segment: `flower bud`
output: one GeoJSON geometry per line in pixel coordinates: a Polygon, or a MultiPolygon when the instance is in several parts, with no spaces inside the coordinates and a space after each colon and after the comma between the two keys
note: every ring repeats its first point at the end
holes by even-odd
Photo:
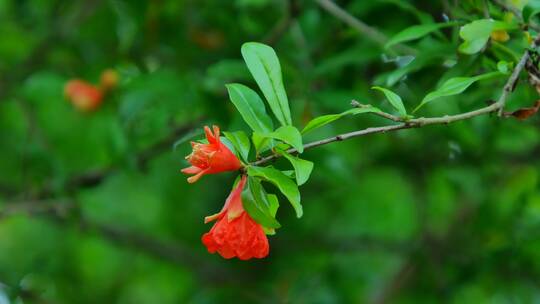
{"type": "Polygon", "coordinates": [[[97,87],[85,81],[77,79],[74,79],[67,82],[64,88],[64,94],[67,100],[69,100],[78,110],[83,111],[91,111],[96,109],[101,103],[103,99],[103,92],[97,87]]]}

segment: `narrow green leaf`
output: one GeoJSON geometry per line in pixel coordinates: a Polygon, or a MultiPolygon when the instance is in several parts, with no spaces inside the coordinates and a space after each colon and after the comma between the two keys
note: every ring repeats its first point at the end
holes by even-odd
{"type": "Polygon", "coordinates": [[[275,218],[275,211],[273,214],[270,207],[274,208],[271,204],[266,193],[259,180],[249,175],[247,185],[242,193],[242,199],[243,207],[256,222],[268,228],[272,229],[282,227],[275,218]]]}
{"type": "Polygon", "coordinates": [[[293,181],[280,171],[276,169],[269,167],[263,167],[249,166],[247,172],[249,176],[259,177],[268,182],[274,184],[289,201],[295,210],[297,218],[300,218],[303,213],[302,206],[300,202],[300,193],[297,185],[293,181]]]}
{"type": "Polygon", "coordinates": [[[233,83],[226,85],[230,98],[244,120],[250,127],[254,131],[264,133],[273,131],[273,126],[271,118],[267,115],[264,104],[258,94],[247,86],[240,84],[233,83]]]}
{"type": "MultiPolygon", "coordinates": [[[[277,196],[273,194],[267,194],[267,198],[270,205],[270,214],[275,218],[279,206],[279,202],[277,196]]],[[[263,230],[264,230],[266,234],[270,235],[274,235],[275,233],[275,229],[271,228],[266,228],[268,227],[263,226],[263,230]]]]}
{"type": "Polygon", "coordinates": [[[393,45],[413,40],[418,39],[430,33],[442,28],[456,25],[458,22],[450,22],[446,23],[435,23],[416,25],[407,28],[401,31],[395,35],[386,43],[385,47],[388,48],[393,45]]]}
{"type": "Polygon", "coordinates": [[[372,89],[382,91],[389,102],[390,102],[393,107],[397,110],[400,115],[400,116],[405,117],[407,116],[407,112],[400,96],[388,89],[382,87],[376,86],[375,85],[372,89]]]}
{"type": "Polygon", "coordinates": [[[241,52],[247,66],[269,104],[272,111],[278,120],[282,125],[292,125],[290,110],[287,95],[283,83],[279,60],[274,50],[269,46],[259,43],[250,42],[242,44],[241,52]]]}
{"type": "Polygon", "coordinates": [[[298,158],[282,150],[276,151],[290,161],[294,168],[296,181],[299,186],[305,183],[309,178],[314,166],[313,162],[298,158]]]}
{"type": "Polygon", "coordinates": [[[460,94],[464,91],[471,85],[477,81],[491,78],[499,76],[504,75],[504,74],[498,71],[479,75],[472,77],[459,77],[451,78],[446,81],[435,91],[431,92],[425,96],[420,105],[419,105],[414,109],[413,113],[419,109],[426,104],[438,98],[460,94]]]}
{"type": "Polygon", "coordinates": [[[277,211],[279,207],[279,202],[277,196],[274,194],[267,194],[267,198],[269,203],[270,214],[275,218],[277,211]]]}
{"type": "Polygon", "coordinates": [[[298,130],[298,129],[292,126],[282,126],[273,132],[265,134],[258,134],[258,136],[276,139],[284,142],[290,145],[294,148],[300,153],[304,152],[303,151],[303,146],[301,133],[298,130]]]}
{"type": "Polygon", "coordinates": [[[356,108],[348,110],[338,114],[331,114],[319,116],[313,119],[305,126],[301,132],[303,134],[307,133],[321,127],[333,122],[345,116],[350,115],[354,115],[364,113],[381,112],[381,110],[375,107],[371,107],[360,108],[356,108]]]}
{"type": "Polygon", "coordinates": [[[241,131],[237,131],[235,132],[223,132],[224,136],[231,142],[235,149],[239,154],[243,161],[248,162],[248,158],[250,150],[250,143],[249,139],[245,133],[245,132],[241,131]]]}

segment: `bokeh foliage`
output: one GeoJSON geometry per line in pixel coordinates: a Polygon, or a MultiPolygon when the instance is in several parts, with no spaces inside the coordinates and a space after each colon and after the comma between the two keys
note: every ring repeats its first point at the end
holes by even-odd
{"type": "MultiPolygon", "coordinates": [[[[248,129],[228,99],[225,83],[238,82],[257,88],[241,58],[240,47],[245,41],[260,41],[273,45],[280,58],[294,123],[300,127],[315,116],[346,111],[352,98],[392,112],[392,106],[370,87],[377,85],[390,87],[401,95],[408,110],[417,106],[425,95],[451,77],[476,75],[496,70],[498,60],[513,61],[513,56],[496,48],[472,56],[459,53],[459,26],[451,27],[407,44],[418,52],[412,59],[385,48],[340,22],[312,1],[237,0],[231,1],[130,1],[112,0],[96,1],[0,0],[0,204],[0,302],[22,300],[26,303],[409,303],[531,303],[540,301],[540,199],[538,155],[540,142],[537,117],[523,122],[486,116],[459,123],[364,137],[309,150],[302,156],[316,163],[310,181],[302,187],[304,217],[297,219],[292,208],[284,203],[277,213],[283,227],[270,239],[271,253],[265,260],[228,261],[206,252],[199,237],[211,227],[203,224],[203,217],[220,210],[235,175],[206,176],[201,182],[189,186],[179,171],[189,150],[188,140],[200,136],[203,124],[218,124],[227,131],[248,129]],[[63,84],[72,77],[97,82],[101,70],[114,67],[122,78],[119,87],[95,113],[78,113],[63,97],[63,84]]],[[[483,1],[428,1],[387,0],[383,1],[338,1],[348,12],[391,37],[406,27],[432,20],[442,22],[448,17],[464,23],[481,18],[483,1]]],[[[417,114],[426,116],[453,114],[484,106],[487,101],[498,99],[505,77],[475,84],[465,92],[425,106],[417,114]]],[[[374,115],[350,116],[306,135],[307,141],[388,122],[374,115]]],[[[510,110],[529,105],[539,97],[523,80],[508,102],[510,110]]],[[[511,32],[511,40],[503,45],[519,56],[523,45],[522,32],[511,32]]],[[[502,11],[489,1],[493,18],[504,18],[502,11]]]]}

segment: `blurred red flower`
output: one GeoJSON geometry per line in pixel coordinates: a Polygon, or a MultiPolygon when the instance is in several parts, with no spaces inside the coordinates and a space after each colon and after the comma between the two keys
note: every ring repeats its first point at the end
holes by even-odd
{"type": "Polygon", "coordinates": [[[207,125],[204,129],[209,144],[205,144],[194,142],[191,143],[193,152],[185,158],[191,163],[192,166],[182,169],[181,171],[186,174],[195,174],[187,179],[189,183],[195,183],[202,175],[217,173],[225,171],[234,171],[240,169],[242,166],[240,160],[220,141],[220,130],[218,126],[213,126],[213,133],[207,125]]]}
{"type": "Polygon", "coordinates": [[[269,252],[269,245],[268,240],[262,226],[253,220],[243,208],[241,198],[241,194],[245,185],[247,176],[243,174],[236,187],[229,195],[221,212],[205,218],[205,223],[218,219],[217,221],[208,233],[202,235],[202,241],[210,253],[218,252],[223,257],[227,259],[236,257],[242,260],[247,260],[253,258],[263,258],[267,256],[269,252]]]}
{"type": "Polygon", "coordinates": [[[95,110],[101,103],[103,99],[103,94],[102,90],[95,86],[85,81],[77,79],[74,79],[67,82],[64,88],[64,93],[66,98],[78,109],[84,111],[88,111],[95,110]]]}

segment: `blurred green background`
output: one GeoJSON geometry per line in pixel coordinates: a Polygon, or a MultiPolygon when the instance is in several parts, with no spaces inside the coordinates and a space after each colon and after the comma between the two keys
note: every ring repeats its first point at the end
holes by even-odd
{"type": "MultiPolygon", "coordinates": [[[[240,45],[248,40],[272,44],[280,58],[295,124],[301,127],[314,116],[346,111],[352,98],[392,111],[382,95],[369,91],[373,84],[388,86],[400,94],[410,110],[444,78],[492,70],[502,54],[493,51],[471,56],[458,54],[457,26],[409,44],[418,54],[413,57],[389,51],[328,13],[316,1],[254,0],[209,1],[191,0],[122,1],[118,0],[0,0],[0,303],[490,303],[540,303],[540,254],[539,123],[534,117],[524,122],[485,116],[447,126],[436,126],[359,138],[307,151],[303,157],[316,162],[311,180],[301,188],[305,215],[297,220],[290,205],[284,203],[277,213],[282,226],[270,240],[271,251],[268,259],[247,261],[229,260],[207,253],[199,238],[212,226],[203,224],[203,217],[220,210],[235,177],[233,173],[205,177],[191,186],[179,170],[187,165],[183,157],[190,152],[189,139],[201,137],[204,124],[219,124],[224,131],[248,129],[226,96],[225,83],[238,82],[257,88],[240,56],[240,45]],[[109,67],[119,71],[120,85],[95,113],[81,113],[63,98],[63,85],[71,78],[82,78],[97,84],[101,72],[109,67]]],[[[432,19],[439,22],[453,18],[468,21],[480,18],[482,1],[357,1],[338,1],[349,12],[389,37],[409,26],[432,19]]],[[[505,79],[500,78],[476,84],[463,94],[424,107],[419,115],[431,116],[457,113],[481,107],[499,95],[505,79]]],[[[389,124],[378,116],[351,116],[308,135],[306,141],[367,127],[389,124]]],[[[509,100],[510,109],[531,104],[539,97],[534,90],[522,84],[509,100]]],[[[520,36],[513,33],[507,47],[520,55],[520,36]]]]}

